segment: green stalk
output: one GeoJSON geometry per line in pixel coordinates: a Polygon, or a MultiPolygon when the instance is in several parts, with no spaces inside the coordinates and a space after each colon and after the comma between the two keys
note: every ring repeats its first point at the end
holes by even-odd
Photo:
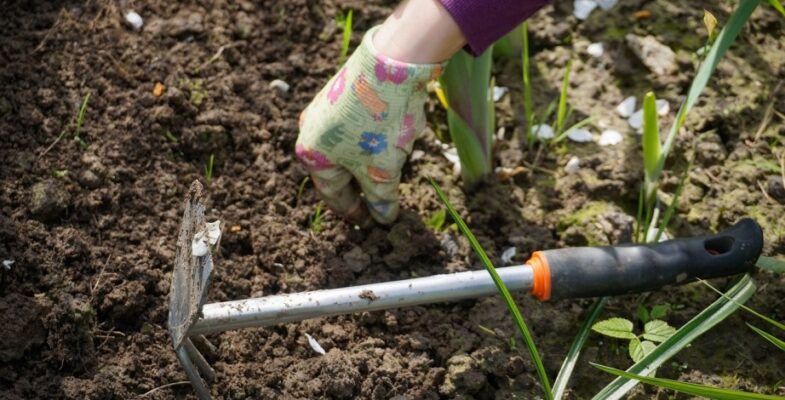
{"type": "Polygon", "coordinates": [[[780,350],[785,351],[785,341],[782,340],[765,331],[754,326],[748,323],[746,325],[761,336],[771,343],[778,347],[780,350]]]}
{"type": "Polygon", "coordinates": [[[547,374],[533,338],[521,314],[508,289],[498,274],[493,264],[482,247],[463,220],[451,204],[437,183],[431,178],[429,178],[431,184],[435,190],[441,202],[445,204],[449,213],[458,226],[459,229],[468,240],[473,250],[489,273],[515,322],[520,333],[528,349],[535,364],[535,368],[544,391],[546,399],[553,400],[553,395],[547,374]]]}
{"type": "Polygon", "coordinates": [[[492,54],[490,47],[480,56],[476,58],[461,50],[451,58],[441,79],[441,84],[449,105],[447,112],[450,135],[456,146],[461,163],[462,177],[467,188],[473,188],[492,173],[492,144],[495,121],[494,106],[489,94],[492,54]]]}
{"type": "Polygon", "coordinates": [[[347,58],[348,54],[352,30],[353,11],[354,10],[350,9],[345,17],[343,21],[342,30],[342,42],[340,56],[339,60],[339,64],[343,64],[347,58]]]}
{"type": "Polygon", "coordinates": [[[570,378],[580,355],[580,353],[595,321],[601,313],[608,298],[609,297],[602,297],[596,301],[589,314],[582,326],[578,334],[574,340],[561,367],[553,386],[553,395],[554,399],[561,399],[563,396],[570,378]]]}
{"type": "Polygon", "coordinates": [[[644,96],[643,107],[644,124],[643,127],[643,141],[642,139],[645,182],[646,192],[645,190],[646,208],[653,207],[653,198],[656,193],[659,175],[657,166],[662,156],[662,151],[659,134],[659,128],[658,117],[656,107],[656,99],[654,93],[649,92],[644,96]]]}
{"type": "Polygon", "coordinates": [[[524,110],[526,122],[526,134],[527,144],[530,149],[534,143],[534,134],[532,127],[534,124],[534,115],[532,95],[532,88],[530,80],[529,50],[528,29],[528,22],[524,22],[521,26],[522,48],[522,74],[524,110]]]}
{"type": "Polygon", "coordinates": [[[567,115],[567,96],[570,77],[572,64],[572,60],[569,60],[567,64],[563,78],[562,83],[558,105],[556,125],[555,134],[557,136],[562,133],[567,115]]]}

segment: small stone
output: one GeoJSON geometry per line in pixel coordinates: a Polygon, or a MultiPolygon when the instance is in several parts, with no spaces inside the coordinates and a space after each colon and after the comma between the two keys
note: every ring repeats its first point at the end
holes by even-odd
{"type": "Polygon", "coordinates": [[[580,159],[576,156],[572,156],[568,161],[564,168],[566,173],[569,174],[574,174],[578,172],[580,168],[580,159]]]}
{"type": "Polygon", "coordinates": [[[537,138],[544,139],[550,139],[554,137],[554,132],[553,128],[549,125],[545,124],[537,125],[532,126],[532,131],[537,138]]]}
{"type": "Polygon", "coordinates": [[[608,146],[615,145],[622,142],[623,138],[622,135],[618,131],[612,130],[603,131],[598,142],[600,146],[608,146]]]}
{"type": "Polygon", "coordinates": [[[283,93],[287,93],[290,89],[290,85],[286,82],[282,80],[278,79],[274,79],[276,80],[271,81],[269,85],[270,87],[278,90],[283,93]]]}
{"type": "Polygon", "coordinates": [[[627,118],[631,116],[635,110],[636,103],[636,99],[633,95],[623,100],[616,108],[617,113],[623,118],[627,118]]]}
{"type": "Polygon", "coordinates": [[[573,14],[577,19],[581,20],[585,20],[590,14],[598,5],[596,1],[592,0],[574,0],[574,9],[573,14]]]}
{"type": "Polygon", "coordinates": [[[39,219],[45,222],[53,220],[59,217],[67,208],[70,198],[69,194],[59,182],[49,180],[35,184],[31,189],[30,212],[39,219]]]}
{"type": "Polygon", "coordinates": [[[663,76],[675,73],[678,69],[675,53],[667,46],[661,43],[653,36],[648,36],[642,37],[632,34],[626,34],[625,39],[627,44],[636,55],[637,55],[644,65],[657,75],[663,76]]]}
{"type": "Polygon", "coordinates": [[[165,26],[166,34],[175,37],[196,34],[200,34],[204,32],[203,17],[201,14],[194,12],[190,12],[186,10],[182,10],[173,18],[166,22],[165,26]]]}
{"type": "Polygon", "coordinates": [[[124,16],[126,22],[135,30],[139,30],[143,27],[144,23],[142,18],[139,14],[132,10],[127,11],[124,16]]]}
{"type": "Polygon", "coordinates": [[[604,53],[604,48],[602,43],[598,42],[599,43],[594,43],[590,44],[587,48],[587,53],[592,56],[596,58],[597,58],[601,57],[604,53]]]}
{"type": "Polygon", "coordinates": [[[785,186],[783,180],[781,176],[769,176],[767,182],[767,191],[769,195],[781,204],[785,204],[785,186]]]}
{"type": "Polygon", "coordinates": [[[643,110],[641,109],[632,114],[628,119],[628,124],[629,124],[631,128],[636,129],[634,130],[639,131],[642,129],[643,123],[643,110]]]}
{"type": "Polygon", "coordinates": [[[79,183],[84,187],[88,189],[95,189],[101,186],[101,178],[93,171],[88,169],[81,172],[78,178],[79,183]]]}
{"type": "Polygon", "coordinates": [[[593,135],[589,130],[581,128],[577,128],[579,129],[574,129],[567,133],[567,137],[571,140],[575,142],[583,143],[585,142],[589,142],[593,140],[593,135]]]}

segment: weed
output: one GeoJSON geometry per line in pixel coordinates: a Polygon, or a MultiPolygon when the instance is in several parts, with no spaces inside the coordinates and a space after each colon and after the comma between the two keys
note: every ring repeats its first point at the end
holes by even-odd
{"type": "Polygon", "coordinates": [[[211,154],[206,165],[205,164],[204,172],[207,182],[211,181],[213,176],[214,168],[215,155],[211,154]]]}
{"type": "Polygon", "coordinates": [[[309,219],[309,227],[312,232],[317,233],[321,232],[322,228],[323,207],[322,202],[318,202],[316,206],[314,213],[309,219]]]}
{"type": "Polygon", "coordinates": [[[53,169],[52,175],[56,178],[62,179],[68,175],[68,170],[63,169],[61,170],[55,169],[54,171],[53,169]]]}
{"type": "Polygon", "coordinates": [[[345,61],[348,55],[349,48],[352,31],[353,10],[351,9],[345,14],[341,12],[336,16],[336,22],[341,28],[343,33],[342,38],[339,62],[339,65],[342,65],[345,61]]]}
{"type": "Polygon", "coordinates": [[[611,318],[596,323],[592,326],[592,330],[608,337],[620,339],[629,340],[628,351],[630,358],[635,362],[641,361],[644,357],[652,353],[657,343],[663,342],[675,333],[676,329],[667,324],[666,322],[658,319],[652,319],[645,323],[643,332],[640,334],[635,334],[633,330],[634,325],[632,321],[622,318],[611,318]]]}
{"type": "Polygon", "coordinates": [[[201,105],[204,100],[208,97],[208,92],[203,86],[203,80],[201,79],[189,80],[191,79],[184,79],[180,81],[180,86],[185,88],[189,93],[189,102],[195,106],[201,105]]]}
{"type": "Polygon", "coordinates": [[[444,209],[440,209],[433,214],[428,220],[426,225],[432,228],[437,232],[443,230],[445,227],[446,216],[446,212],[444,209]]]}
{"type": "Polygon", "coordinates": [[[87,107],[91,95],[89,91],[84,97],[81,103],[79,111],[77,116],[76,123],[73,140],[79,144],[81,148],[85,148],[89,145],[81,138],[81,130],[83,123],[87,107]]]}
{"type": "Polygon", "coordinates": [[[164,137],[170,142],[175,144],[178,143],[178,139],[169,129],[165,129],[163,132],[164,137]]]}

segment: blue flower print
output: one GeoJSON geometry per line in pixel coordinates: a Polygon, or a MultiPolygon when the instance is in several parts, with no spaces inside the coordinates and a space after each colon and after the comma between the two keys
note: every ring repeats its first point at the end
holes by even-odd
{"type": "Polygon", "coordinates": [[[361,140],[358,144],[361,149],[365,152],[369,153],[372,155],[378,154],[384,151],[387,147],[387,142],[386,137],[383,133],[363,132],[361,135],[361,140]]]}

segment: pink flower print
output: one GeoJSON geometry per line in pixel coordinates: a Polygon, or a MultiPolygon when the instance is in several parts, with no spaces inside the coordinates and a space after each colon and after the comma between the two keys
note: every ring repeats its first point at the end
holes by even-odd
{"type": "Polygon", "coordinates": [[[327,156],[320,152],[315,150],[308,150],[302,144],[297,144],[295,151],[297,157],[300,162],[310,170],[315,171],[324,170],[333,166],[327,156]]]}
{"type": "Polygon", "coordinates": [[[396,147],[403,149],[407,148],[410,142],[414,140],[416,132],[415,131],[414,116],[410,113],[406,113],[403,118],[401,130],[396,143],[396,147]]]}
{"type": "Polygon", "coordinates": [[[408,67],[405,65],[392,60],[386,59],[382,57],[377,57],[377,61],[375,65],[375,71],[377,79],[381,82],[389,81],[397,85],[403,83],[408,77],[408,67]]]}
{"type": "Polygon", "coordinates": [[[344,67],[335,77],[327,94],[327,98],[331,105],[335,103],[344,91],[346,83],[346,68],[344,67]]]}

